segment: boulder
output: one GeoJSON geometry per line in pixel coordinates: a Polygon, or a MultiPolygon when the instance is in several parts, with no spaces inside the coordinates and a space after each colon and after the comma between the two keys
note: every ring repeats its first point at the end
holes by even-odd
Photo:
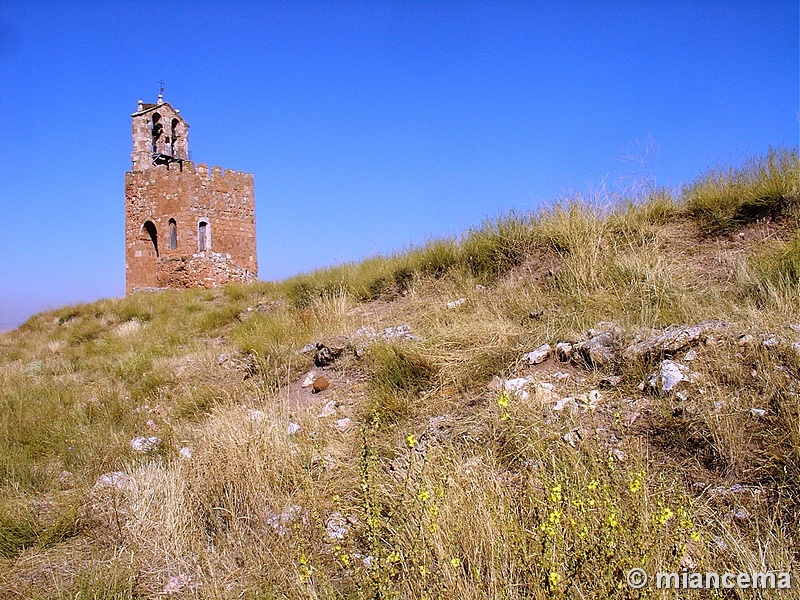
{"type": "Polygon", "coordinates": [[[573,345],[573,360],[580,366],[587,368],[602,368],[612,363],[616,356],[614,345],[615,333],[611,331],[607,331],[598,334],[587,340],[579,342],[573,345]]]}
{"type": "Polygon", "coordinates": [[[668,327],[660,333],[644,340],[633,344],[627,347],[622,354],[624,359],[641,358],[647,358],[664,355],[673,355],[678,352],[706,341],[710,332],[720,330],[728,325],[724,321],[710,320],[691,325],[673,325],[668,327]]]}
{"type": "Polygon", "coordinates": [[[663,360],[659,366],[658,371],[650,375],[647,380],[648,384],[659,392],[665,394],[673,391],[678,384],[682,381],[688,380],[688,368],[685,366],[671,360],[663,360]]]}
{"type": "Polygon", "coordinates": [[[526,360],[532,365],[540,364],[546,360],[552,353],[552,347],[548,344],[543,344],[525,355],[526,360]]]}

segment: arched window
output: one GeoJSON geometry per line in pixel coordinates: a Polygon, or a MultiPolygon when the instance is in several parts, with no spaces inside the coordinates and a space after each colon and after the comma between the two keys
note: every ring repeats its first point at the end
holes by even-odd
{"type": "MultiPolygon", "coordinates": [[[[177,134],[178,136],[177,130],[179,123],[178,119],[173,119],[171,123],[170,148],[170,156],[176,157],[175,150],[175,145],[177,134]]],[[[183,158],[182,156],[178,158],[183,158]]]]}
{"type": "Polygon", "coordinates": [[[161,122],[161,115],[158,113],[154,113],[152,119],[151,125],[152,145],[152,152],[157,154],[158,150],[158,142],[162,134],[163,130],[163,125],[161,122]]]}
{"type": "Polygon", "coordinates": [[[177,228],[175,219],[171,219],[168,221],[169,233],[169,249],[173,250],[177,248],[177,228]]]}
{"type": "Polygon", "coordinates": [[[198,248],[200,252],[204,252],[210,249],[209,224],[205,221],[200,221],[198,225],[198,248]]]}
{"type": "Polygon", "coordinates": [[[157,257],[159,256],[157,234],[156,225],[151,221],[149,220],[144,223],[143,228],[144,232],[149,239],[152,244],[155,255],[157,257]]]}

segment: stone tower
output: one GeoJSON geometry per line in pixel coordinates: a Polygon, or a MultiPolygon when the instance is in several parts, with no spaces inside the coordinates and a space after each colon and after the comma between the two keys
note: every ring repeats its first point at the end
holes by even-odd
{"type": "Polygon", "coordinates": [[[214,287],[230,282],[248,282],[256,280],[257,272],[253,175],[195,163],[189,160],[188,133],[189,126],[179,113],[159,95],[156,104],[139,102],[136,112],[132,114],[133,150],[131,155],[132,167],[125,177],[126,293],[147,289],[198,287],[214,287]]]}

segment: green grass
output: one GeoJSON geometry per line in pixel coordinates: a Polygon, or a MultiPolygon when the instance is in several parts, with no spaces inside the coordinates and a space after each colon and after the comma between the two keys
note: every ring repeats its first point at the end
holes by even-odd
{"type": "Polygon", "coordinates": [[[722,167],[712,170],[684,188],[683,194],[686,199],[686,211],[699,221],[706,230],[714,234],[725,233],[765,217],[775,217],[795,210],[800,200],[800,157],[796,148],[769,149],[765,155],[753,157],[739,167],[722,167]]]}

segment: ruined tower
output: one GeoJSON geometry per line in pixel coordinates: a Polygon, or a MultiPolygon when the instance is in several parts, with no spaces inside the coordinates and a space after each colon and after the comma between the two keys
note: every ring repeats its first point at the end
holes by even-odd
{"type": "Polygon", "coordinates": [[[125,177],[126,294],[145,289],[199,287],[214,287],[233,281],[249,282],[257,278],[257,270],[253,175],[201,164],[196,165],[189,159],[188,134],[189,125],[174,108],[159,95],[156,104],[139,102],[136,112],[132,114],[133,150],[131,155],[132,167],[125,177]]]}

